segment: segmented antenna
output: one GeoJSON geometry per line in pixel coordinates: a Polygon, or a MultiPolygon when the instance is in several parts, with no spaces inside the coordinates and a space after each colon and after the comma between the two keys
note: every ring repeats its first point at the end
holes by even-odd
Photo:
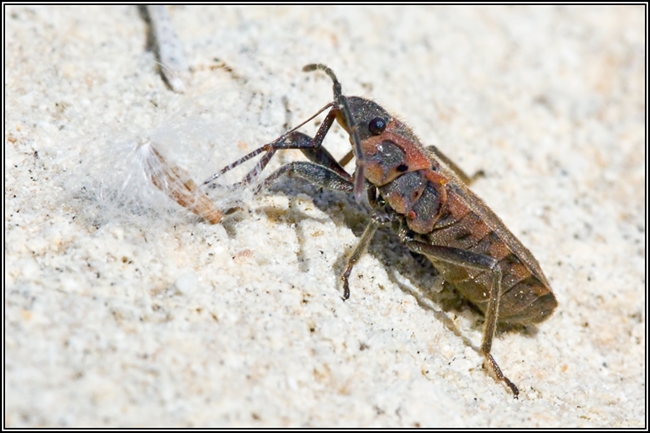
{"type": "Polygon", "coordinates": [[[361,145],[361,141],[358,132],[357,126],[348,104],[347,98],[343,95],[341,85],[333,71],[328,67],[322,64],[310,64],[303,67],[303,71],[308,72],[320,70],[326,73],[333,80],[333,89],[334,99],[346,125],[349,133],[352,138],[356,160],[354,191],[355,198],[357,202],[361,202],[364,189],[364,182],[365,178],[364,167],[364,159],[361,145]]]}

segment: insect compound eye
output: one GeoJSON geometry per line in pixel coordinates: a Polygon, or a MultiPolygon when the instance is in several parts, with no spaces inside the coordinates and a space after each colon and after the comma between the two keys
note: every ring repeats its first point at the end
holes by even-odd
{"type": "Polygon", "coordinates": [[[379,135],[385,130],[386,126],[386,122],[382,118],[378,117],[373,119],[369,122],[369,123],[368,127],[371,134],[375,135],[379,135]]]}

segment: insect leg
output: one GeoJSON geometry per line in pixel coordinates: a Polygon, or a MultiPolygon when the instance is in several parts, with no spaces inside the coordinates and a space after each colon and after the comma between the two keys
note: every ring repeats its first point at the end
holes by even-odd
{"type": "MultiPolygon", "coordinates": [[[[244,178],[241,183],[246,184],[250,183],[262,172],[277,150],[296,149],[312,148],[316,149],[320,148],[323,140],[335,119],[338,111],[336,107],[331,109],[321,125],[314,139],[306,140],[300,138],[305,135],[295,131],[314,118],[323,111],[332,106],[332,103],[328,104],[308,119],[289,131],[285,133],[273,141],[264,145],[232,163],[224,167],[202,183],[205,185],[209,184],[222,175],[238,166],[262,153],[267,152],[260,161],[244,178]]],[[[307,151],[306,155],[309,156],[307,151]]]]}
{"type": "Polygon", "coordinates": [[[378,228],[390,222],[391,221],[390,216],[383,214],[376,214],[372,216],[370,223],[366,227],[360,239],[348,259],[346,269],[341,277],[344,287],[344,291],[343,300],[347,300],[350,296],[349,281],[349,277],[353,268],[367,248],[367,247],[378,228]]]}
{"type": "MultiPolygon", "coordinates": [[[[288,175],[292,177],[298,177],[306,180],[312,184],[331,190],[347,192],[352,192],[354,189],[354,184],[352,176],[345,172],[345,176],[342,176],[329,167],[331,165],[340,167],[336,161],[330,156],[331,160],[325,161],[328,166],[322,165],[310,162],[298,161],[287,164],[281,167],[266,178],[262,184],[257,187],[256,193],[262,189],[267,187],[283,175],[288,175]]],[[[372,217],[361,238],[348,259],[346,269],[344,273],[341,277],[344,285],[344,291],[343,300],[347,300],[350,296],[349,281],[349,277],[353,268],[365,250],[376,231],[379,227],[390,222],[391,218],[389,215],[377,213],[372,217]]],[[[369,193],[369,200],[373,201],[373,195],[369,193]]]]}
{"type": "Polygon", "coordinates": [[[255,189],[255,194],[264,188],[266,188],[280,177],[285,174],[291,177],[298,177],[306,180],[311,184],[334,191],[353,192],[353,184],[348,173],[345,177],[327,167],[310,162],[302,161],[296,161],[284,165],[270,175],[255,189]]]}
{"type": "MultiPolygon", "coordinates": [[[[353,182],[353,178],[332,155],[328,152],[326,148],[322,146],[317,147],[309,146],[306,144],[300,148],[303,154],[312,162],[316,164],[327,168],[352,182],[353,182]]],[[[294,142],[300,140],[307,142],[311,142],[312,138],[304,134],[297,132],[293,138],[294,142]]],[[[312,140],[315,140],[319,137],[316,137],[312,140]]]]}
{"type": "Polygon", "coordinates": [[[426,151],[432,154],[434,158],[441,160],[445,164],[467,185],[469,185],[475,181],[478,177],[485,176],[483,170],[480,170],[471,176],[467,174],[454,162],[435,146],[434,145],[426,147],[426,151]]]}
{"type": "Polygon", "coordinates": [[[326,73],[333,82],[333,90],[335,107],[341,124],[347,131],[350,136],[357,164],[354,177],[354,194],[357,202],[361,202],[362,194],[365,188],[365,161],[358,129],[347,99],[342,93],[342,88],[340,83],[332,70],[328,67],[322,64],[308,64],[302,68],[306,72],[320,70],[326,73]]]}
{"type": "Polygon", "coordinates": [[[433,245],[411,240],[405,240],[406,246],[412,251],[426,256],[435,261],[442,261],[466,268],[492,272],[493,282],[490,287],[488,307],[485,314],[486,320],[480,352],[484,355],[489,366],[498,379],[504,381],[517,399],[519,392],[517,386],[504,375],[491,354],[491,349],[496,329],[501,291],[501,285],[502,273],[498,265],[498,261],[491,257],[456,248],[433,245]]]}
{"type": "Polygon", "coordinates": [[[339,160],[339,165],[341,165],[343,167],[349,163],[352,159],[354,156],[354,154],[352,150],[350,150],[344,157],[339,160]]]}

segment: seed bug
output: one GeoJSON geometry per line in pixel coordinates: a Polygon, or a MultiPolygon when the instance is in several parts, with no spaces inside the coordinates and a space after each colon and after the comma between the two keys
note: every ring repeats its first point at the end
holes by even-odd
{"type": "Polygon", "coordinates": [[[333,82],[334,99],[309,119],[278,138],[225,167],[203,183],[208,184],[218,177],[257,155],[264,154],[258,163],[239,183],[248,185],[255,180],[278,150],[300,149],[309,160],[292,162],[280,167],[255,188],[256,193],[284,175],[301,178],[323,188],[352,193],[359,202],[365,189],[371,209],[370,221],[349,258],[343,276],[344,300],[350,297],[349,279],[351,272],[378,228],[388,225],[411,252],[423,255],[430,260],[441,276],[484,313],[485,322],[480,352],[498,380],[505,382],[517,399],[519,392],[517,386],[504,375],[491,354],[497,323],[536,324],[546,319],[557,306],[556,298],[536,259],[505,226],[503,222],[467,187],[469,178],[447,157],[435,147],[424,147],[409,128],[373,101],[359,97],[343,96],[341,85],[332,70],[321,64],[309,64],[302,69],[307,72],[319,70],[325,72],[333,82]],[[335,119],[348,133],[352,150],[339,162],[321,145],[335,119]],[[327,109],[328,113],[313,138],[296,130],[327,109]],[[342,166],[353,157],[357,158],[354,176],[349,174],[342,166]]]}

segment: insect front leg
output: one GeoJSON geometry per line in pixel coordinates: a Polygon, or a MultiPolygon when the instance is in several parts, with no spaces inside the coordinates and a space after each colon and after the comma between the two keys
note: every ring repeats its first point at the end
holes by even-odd
{"type": "Polygon", "coordinates": [[[344,176],[325,166],[310,162],[302,161],[296,161],[283,166],[270,175],[256,188],[255,193],[267,187],[272,183],[285,174],[291,177],[296,177],[301,178],[316,186],[335,191],[353,192],[353,184],[349,175],[344,176]]]}
{"type": "Polygon", "coordinates": [[[336,108],[331,109],[313,139],[305,134],[295,131],[299,128],[312,119],[325,109],[331,106],[330,103],[313,116],[275,140],[260,147],[234,162],[226,166],[202,183],[205,185],[209,184],[222,175],[249,160],[260,154],[265,153],[258,163],[243,179],[239,184],[247,185],[253,182],[259,175],[270,161],[277,150],[300,149],[310,159],[322,165],[328,166],[330,160],[336,166],[335,170],[347,174],[345,171],[321,145],[331,126],[336,118],[338,111],[336,108]],[[324,163],[320,161],[328,161],[324,163]]]}
{"type": "Polygon", "coordinates": [[[426,256],[434,261],[440,261],[466,268],[492,272],[492,282],[489,287],[488,306],[485,315],[486,319],[482,342],[480,351],[486,359],[488,365],[498,379],[504,381],[517,399],[519,392],[517,386],[504,375],[491,354],[491,349],[496,329],[500,301],[502,273],[498,265],[498,261],[491,257],[456,248],[428,244],[412,240],[405,240],[406,246],[412,251],[426,256]]]}

